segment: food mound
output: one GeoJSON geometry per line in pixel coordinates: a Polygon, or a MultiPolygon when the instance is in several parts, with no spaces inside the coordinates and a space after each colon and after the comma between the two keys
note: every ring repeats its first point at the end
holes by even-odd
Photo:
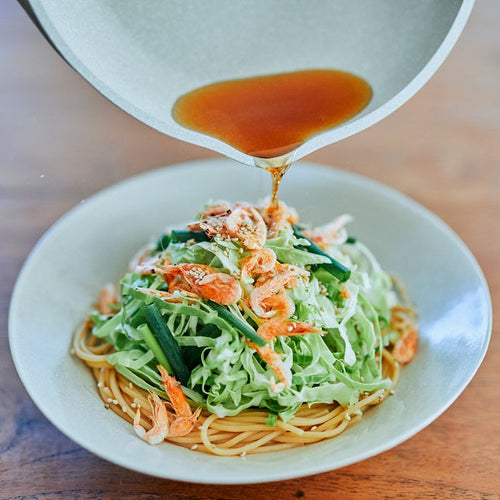
{"type": "Polygon", "coordinates": [[[325,225],[312,229],[299,225],[297,212],[284,203],[255,205],[222,201],[206,205],[193,222],[183,229],[167,230],[159,240],[138,251],[120,282],[119,292],[110,284],[102,290],[95,310],[75,336],[74,352],[92,368],[104,405],[132,423],[137,434],[151,445],[167,440],[200,451],[224,455],[239,455],[280,450],[333,437],[359,419],[365,408],[378,403],[392,393],[398,378],[400,365],[412,361],[417,345],[416,316],[401,287],[381,267],[366,246],[346,233],[351,217],[343,214],[325,225]]]}

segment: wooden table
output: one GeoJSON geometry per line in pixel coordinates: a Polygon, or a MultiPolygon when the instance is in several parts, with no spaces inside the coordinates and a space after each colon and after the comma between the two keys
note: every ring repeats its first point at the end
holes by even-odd
{"type": "MultiPolygon", "coordinates": [[[[0,235],[0,498],[91,497],[250,498],[344,498],[348,497],[467,498],[497,498],[500,491],[500,370],[500,331],[496,324],[488,354],[473,381],[445,414],[409,441],[374,458],[328,473],[284,482],[245,486],[205,486],[162,480],[134,473],[96,458],[64,436],[45,419],[29,398],[17,376],[8,350],[7,321],[9,298],[19,269],[36,240],[64,213],[81,200],[123,178],[162,165],[200,158],[215,157],[214,153],[165,137],[126,115],[101,96],[66,65],[39,34],[17,4],[2,0],[0,7],[0,235]]],[[[478,0],[466,30],[448,60],[425,88],[399,111],[367,131],[312,155],[308,159],[345,168],[388,184],[416,199],[441,217],[462,237],[479,261],[489,282],[495,313],[500,313],[499,219],[500,215],[499,92],[500,3],[496,0],[478,0]]]]}

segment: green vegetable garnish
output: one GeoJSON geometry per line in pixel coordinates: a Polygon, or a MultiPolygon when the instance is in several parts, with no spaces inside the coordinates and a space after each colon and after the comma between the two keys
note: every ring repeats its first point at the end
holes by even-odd
{"type": "Polygon", "coordinates": [[[341,281],[344,282],[348,280],[350,276],[351,272],[350,270],[321,249],[309,239],[303,235],[297,227],[298,226],[293,226],[293,230],[295,237],[303,239],[309,242],[309,246],[305,247],[309,252],[319,255],[329,259],[330,263],[319,264],[320,268],[321,267],[341,281]]]}

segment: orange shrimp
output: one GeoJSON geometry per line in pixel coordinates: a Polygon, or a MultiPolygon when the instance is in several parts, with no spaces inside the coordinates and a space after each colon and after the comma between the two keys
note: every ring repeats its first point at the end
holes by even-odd
{"type": "Polygon", "coordinates": [[[227,236],[226,224],[226,220],[232,211],[231,205],[224,201],[220,201],[212,205],[206,207],[200,214],[200,220],[187,225],[188,229],[192,231],[204,231],[210,239],[216,235],[227,236]]]}
{"type": "Polygon", "coordinates": [[[138,409],[134,418],[134,430],[140,438],[152,445],[160,444],[166,438],[169,433],[169,425],[168,412],[164,403],[155,392],[151,392],[149,399],[152,411],[151,419],[153,424],[152,428],[148,432],[140,424],[141,414],[140,409],[138,409]]]}
{"type": "Polygon", "coordinates": [[[116,311],[111,307],[117,304],[118,300],[116,294],[115,287],[109,283],[99,292],[97,307],[99,314],[105,315],[114,314],[116,311]]]}
{"type": "Polygon", "coordinates": [[[128,272],[136,272],[136,269],[141,267],[144,262],[148,259],[152,250],[152,245],[147,245],[139,250],[133,257],[129,263],[128,268],[128,272]]]}
{"type": "Polygon", "coordinates": [[[267,235],[267,230],[266,225],[261,215],[252,205],[240,204],[233,210],[226,220],[226,227],[228,235],[232,238],[236,238],[242,243],[243,247],[250,249],[257,249],[262,248],[265,243],[267,235]]]}
{"type": "Polygon", "coordinates": [[[204,231],[207,236],[211,239],[217,234],[222,235],[226,235],[225,222],[224,218],[220,217],[211,217],[206,219],[194,222],[187,225],[187,228],[191,231],[204,231]]]}
{"type": "Polygon", "coordinates": [[[152,392],[148,398],[152,409],[152,414],[151,418],[153,425],[151,429],[147,431],[140,425],[141,413],[139,408],[134,418],[134,430],[140,438],[152,445],[159,444],[168,437],[178,437],[187,435],[194,427],[201,411],[200,407],[193,413],[189,404],[186,399],[179,382],[174,377],[170,376],[166,369],[159,364],[157,367],[162,377],[162,382],[167,392],[173,411],[169,412],[165,403],[156,393],[152,392]]]}
{"type": "Polygon", "coordinates": [[[326,333],[322,330],[314,327],[308,323],[300,322],[284,321],[280,318],[273,318],[261,324],[257,330],[257,334],[266,340],[269,341],[278,336],[289,336],[302,335],[310,333],[326,333]]]}
{"type": "Polygon", "coordinates": [[[309,238],[321,248],[326,251],[329,246],[335,243],[343,243],[347,237],[347,233],[344,226],[353,220],[352,216],[346,214],[342,214],[326,225],[310,230],[303,231],[305,236],[309,238]]]}
{"type": "Polygon", "coordinates": [[[402,305],[397,305],[391,308],[390,329],[401,334],[393,349],[392,354],[397,361],[402,364],[407,364],[412,360],[417,350],[418,338],[418,330],[416,326],[416,314],[413,308],[402,305]]]}
{"type": "Polygon", "coordinates": [[[216,202],[212,205],[205,207],[200,214],[200,219],[204,219],[212,217],[217,217],[226,216],[230,214],[232,210],[231,205],[225,201],[220,200],[216,202]]]}
{"type": "Polygon", "coordinates": [[[264,305],[264,301],[281,290],[284,287],[294,287],[297,277],[301,275],[293,266],[287,266],[279,264],[276,264],[273,272],[262,275],[256,283],[257,286],[251,291],[249,298],[250,307],[258,316],[265,317],[268,310],[264,305]]]}
{"type": "Polygon", "coordinates": [[[416,329],[413,329],[404,333],[402,336],[396,343],[392,352],[393,357],[401,364],[406,364],[410,362],[415,355],[417,349],[418,339],[418,334],[416,329]]]}
{"type": "Polygon", "coordinates": [[[162,254],[161,256],[157,255],[147,258],[141,259],[143,260],[136,265],[136,267],[131,271],[139,274],[144,275],[158,274],[161,273],[161,267],[166,265],[170,265],[171,263],[170,259],[167,254],[162,254]]]}
{"type": "Polygon", "coordinates": [[[181,290],[193,293],[203,298],[208,299],[223,305],[229,305],[238,302],[241,297],[241,287],[237,280],[228,274],[222,273],[208,266],[197,264],[182,263],[184,264],[162,266],[161,271],[165,278],[170,292],[177,290],[181,290]]]}
{"type": "Polygon", "coordinates": [[[294,313],[295,309],[295,303],[291,298],[287,296],[283,289],[278,292],[278,293],[262,299],[260,303],[265,311],[261,316],[263,318],[279,317],[285,319],[289,317],[294,313]]]}
{"type": "Polygon", "coordinates": [[[244,259],[243,259],[241,267],[241,279],[243,280],[248,277],[253,277],[253,276],[271,271],[274,267],[276,263],[276,256],[273,250],[265,248],[259,248],[251,251],[250,255],[244,259]]]}
{"type": "MultiPolygon", "coordinates": [[[[279,318],[274,318],[265,322],[258,328],[257,333],[268,342],[278,336],[284,336],[303,335],[309,333],[324,333],[323,331],[303,322],[286,322],[279,318]]],[[[272,378],[271,383],[271,387],[273,391],[277,392],[291,385],[292,374],[290,369],[285,366],[281,359],[281,355],[273,350],[269,345],[261,347],[249,341],[249,346],[255,350],[277,376],[279,382],[277,385],[272,378]]]]}
{"type": "Polygon", "coordinates": [[[193,413],[191,408],[183,392],[180,384],[175,378],[171,376],[163,366],[159,365],[157,367],[162,377],[162,384],[164,385],[174,411],[173,417],[168,432],[168,437],[178,437],[187,435],[194,427],[201,411],[200,407],[193,413]]]}
{"type": "Polygon", "coordinates": [[[268,345],[263,346],[261,347],[249,341],[249,346],[255,350],[277,376],[280,383],[276,384],[273,378],[271,381],[271,388],[274,392],[278,392],[286,387],[290,387],[292,378],[291,370],[285,366],[281,359],[281,355],[276,352],[268,345]]]}
{"type": "Polygon", "coordinates": [[[283,229],[289,229],[292,225],[297,223],[299,219],[297,212],[283,202],[280,201],[276,204],[271,203],[259,210],[264,220],[268,227],[268,233],[269,237],[275,236],[283,229]]]}

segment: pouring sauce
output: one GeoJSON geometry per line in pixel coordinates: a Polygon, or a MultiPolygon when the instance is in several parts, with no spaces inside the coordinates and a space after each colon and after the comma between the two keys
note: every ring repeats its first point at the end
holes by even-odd
{"type": "Polygon", "coordinates": [[[282,164],[270,164],[263,166],[273,174],[273,202],[277,203],[277,193],[279,182],[290,165],[292,152],[313,136],[330,129],[350,119],[367,106],[372,96],[372,89],[365,80],[353,74],[337,70],[316,69],[219,82],[196,89],[180,97],[174,105],[173,116],[178,123],[188,128],[216,138],[244,153],[259,159],[285,158],[282,164]]]}

